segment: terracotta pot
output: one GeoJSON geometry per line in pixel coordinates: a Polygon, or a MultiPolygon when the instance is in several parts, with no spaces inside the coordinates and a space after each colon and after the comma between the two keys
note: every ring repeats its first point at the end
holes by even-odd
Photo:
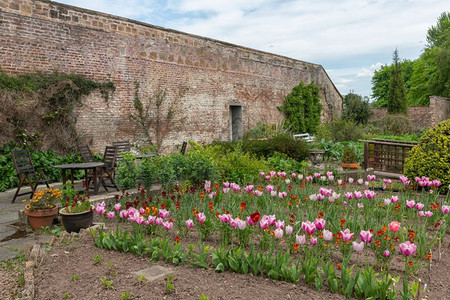
{"type": "Polygon", "coordinates": [[[341,163],[342,168],[345,170],[352,170],[352,171],[356,170],[360,167],[360,163],[341,163]]]}
{"type": "Polygon", "coordinates": [[[93,211],[94,207],[92,205],[91,207],[91,211],[87,211],[78,213],[68,213],[66,212],[66,208],[62,208],[60,211],[62,222],[67,232],[71,233],[72,232],[77,232],[77,233],[83,228],[88,228],[92,226],[93,218],[93,211]]]}
{"type": "Polygon", "coordinates": [[[28,217],[28,221],[34,231],[38,230],[42,227],[49,226],[51,226],[55,217],[57,216],[58,212],[58,208],[56,205],[54,208],[43,210],[25,210],[24,212],[28,217]]]}

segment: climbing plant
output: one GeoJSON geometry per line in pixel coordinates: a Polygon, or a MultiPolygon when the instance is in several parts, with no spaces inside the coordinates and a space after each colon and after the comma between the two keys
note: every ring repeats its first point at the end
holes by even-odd
{"type": "Polygon", "coordinates": [[[285,126],[290,128],[292,132],[301,133],[315,133],[317,128],[320,124],[320,116],[322,108],[319,95],[319,87],[313,83],[306,85],[301,81],[298,85],[293,88],[292,92],[286,96],[284,104],[277,108],[284,113],[286,117],[285,126]]]}
{"type": "Polygon", "coordinates": [[[47,74],[41,73],[18,75],[8,75],[0,69],[0,98],[2,105],[0,109],[0,140],[3,144],[13,140],[20,144],[35,147],[43,146],[48,149],[52,149],[62,154],[73,152],[74,147],[78,140],[78,134],[75,129],[76,119],[74,112],[75,107],[82,104],[82,97],[88,95],[95,90],[99,90],[103,98],[108,101],[110,95],[115,89],[113,82],[97,82],[80,75],[72,74],[65,74],[56,72],[47,74]]]}

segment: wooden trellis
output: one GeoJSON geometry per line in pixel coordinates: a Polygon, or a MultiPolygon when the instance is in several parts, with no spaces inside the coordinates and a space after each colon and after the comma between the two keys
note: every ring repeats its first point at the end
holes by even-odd
{"type": "Polygon", "coordinates": [[[415,142],[409,142],[388,140],[376,139],[368,141],[364,141],[364,168],[372,168],[377,171],[387,172],[401,174],[403,173],[405,159],[410,149],[419,143],[415,142]]]}

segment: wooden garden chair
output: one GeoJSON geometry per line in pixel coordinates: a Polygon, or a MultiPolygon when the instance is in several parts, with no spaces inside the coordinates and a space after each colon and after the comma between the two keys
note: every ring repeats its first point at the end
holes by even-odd
{"type": "Polygon", "coordinates": [[[121,153],[128,152],[131,150],[130,142],[126,140],[122,141],[117,141],[113,142],[113,146],[116,146],[117,148],[117,154],[116,161],[118,162],[122,160],[123,158],[121,154],[121,153]]]}
{"type": "Polygon", "coordinates": [[[112,187],[119,191],[119,189],[116,184],[114,180],[114,175],[115,168],[118,149],[116,146],[107,146],[106,145],[104,154],[103,161],[105,164],[101,169],[99,173],[99,179],[106,191],[108,191],[107,187],[112,187]],[[107,185],[105,180],[109,180],[109,185],[107,185]]]}
{"type": "Polygon", "coordinates": [[[182,144],[180,151],[181,154],[184,155],[185,155],[187,146],[187,142],[185,140],[182,144]]]}
{"type": "Polygon", "coordinates": [[[19,182],[18,187],[13,198],[11,202],[14,203],[17,196],[29,194],[33,195],[36,189],[39,184],[46,184],[47,188],[50,188],[49,181],[45,176],[42,170],[36,172],[29,153],[28,149],[11,149],[12,158],[16,172],[19,182]],[[31,191],[20,193],[19,192],[21,188],[25,184],[29,184],[31,191]]]}

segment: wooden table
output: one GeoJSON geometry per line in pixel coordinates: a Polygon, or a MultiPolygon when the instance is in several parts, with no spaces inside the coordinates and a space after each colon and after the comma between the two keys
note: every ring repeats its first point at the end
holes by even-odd
{"type": "Polygon", "coordinates": [[[87,181],[88,176],[87,175],[88,170],[91,169],[93,170],[93,176],[94,194],[95,196],[98,192],[99,187],[98,176],[98,172],[97,168],[102,167],[105,165],[103,162],[89,162],[85,163],[78,163],[58,165],[53,166],[53,168],[61,169],[62,173],[63,184],[65,184],[67,180],[66,177],[66,170],[70,170],[71,174],[71,178],[72,186],[74,183],[74,179],[73,172],[76,170],[84,170],[85,174],[86,186],[86,191],[88,190],[87,181]]]}

